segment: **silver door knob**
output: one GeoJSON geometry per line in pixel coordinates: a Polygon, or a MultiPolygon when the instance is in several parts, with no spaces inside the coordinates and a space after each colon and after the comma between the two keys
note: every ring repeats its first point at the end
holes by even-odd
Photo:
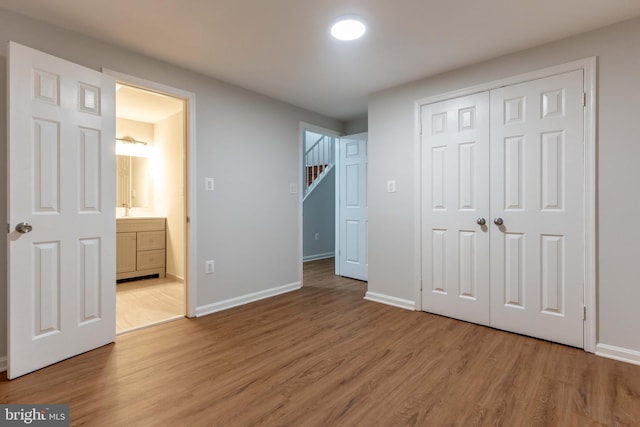
{"type": "Polygon", "coordinates": [[[483,226],[487,223],[486,222],[485,218],[480,217],[476,219],[476,223],[481,226],[483,226]]]}
{"type": "Polygon", "coordinates": [[[27,233],[31,232],[33,227],[28,223],[26,222],[20,222],[22,223],[18,223],[15,227],[15,230],[20,233],[27,233]]]}
{"type": "Polygon", "coordinates": [[[502,218],[498,217],[495,217],[493,221],[495,225],[499,226],[503,225],[504,222],[502,218]]]}

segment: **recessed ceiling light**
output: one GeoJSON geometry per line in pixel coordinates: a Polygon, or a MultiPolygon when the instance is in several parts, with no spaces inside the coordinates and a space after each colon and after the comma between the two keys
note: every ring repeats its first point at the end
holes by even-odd
{"type": "Polygon", "coordinates": [[[366,31],[366,27],[360,18],[352,16],[346,16],[338,19],[331,29],[331,33],[333,37],[339,40],[348,41],[355,40],[363,36],[366,31]]]}

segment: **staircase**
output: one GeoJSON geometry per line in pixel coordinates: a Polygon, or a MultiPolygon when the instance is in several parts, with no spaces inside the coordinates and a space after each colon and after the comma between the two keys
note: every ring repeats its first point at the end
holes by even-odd
{"type": "Polygon", "coordinates": [[[304,197],[305,199],[331,170],[335,166],[334,150],[334,146],[336,138],[331,136],[321,135],[318,140],[305,150],[303,159],[304,175],[304,197]]]}

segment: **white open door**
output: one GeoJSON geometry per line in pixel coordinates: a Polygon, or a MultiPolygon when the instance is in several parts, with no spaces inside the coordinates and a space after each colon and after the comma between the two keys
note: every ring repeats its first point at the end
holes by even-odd
{"type": "Polygon", "coordinates": [[[340,169],[339,174],[339,252],[338,257],[340,265],[339,270],[339,275],[365,281],[368,280],[368,256],[367,249],[368,227],[367,186],[367,132],[340,138],[339,160],[338,165],[340,169]]]}
{"type": "Polygon", "coordinates": [[[8,217],[10,222],[8,249],[8,378],[13,378],[114,341],[115,333],[115,81],[106,75],[15,43],[10,42],[8,52],[8,122],[9,126],[8,143],[8,217]]]}

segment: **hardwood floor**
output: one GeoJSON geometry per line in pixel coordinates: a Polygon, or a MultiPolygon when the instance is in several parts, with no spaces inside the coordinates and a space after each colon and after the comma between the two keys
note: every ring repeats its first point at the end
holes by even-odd
{"type": "Polygon", "coordinates": [[[116,285],[116,332],[119,333],[176,318],[185,315],[185,293],[184,284],[168,277],[164,278],[146,279],[120,283],[116,285]]]}
{"type": "Polygon", "coordinates": [[[458,425],[539,426],[640,426],[640,367],[603,358],[576,349],[429,314],[408,311],[363,300],[366,283],[334,277],[332,259],[305,264],[305,286],[300,290],[193,320],[183,319],[119,336],[117,342],[15,380],[0,382],[0,401],[4,403],[70,403],[72,425],[109,426],[391,426],[399,425],[436,426],[458,425]]]}

